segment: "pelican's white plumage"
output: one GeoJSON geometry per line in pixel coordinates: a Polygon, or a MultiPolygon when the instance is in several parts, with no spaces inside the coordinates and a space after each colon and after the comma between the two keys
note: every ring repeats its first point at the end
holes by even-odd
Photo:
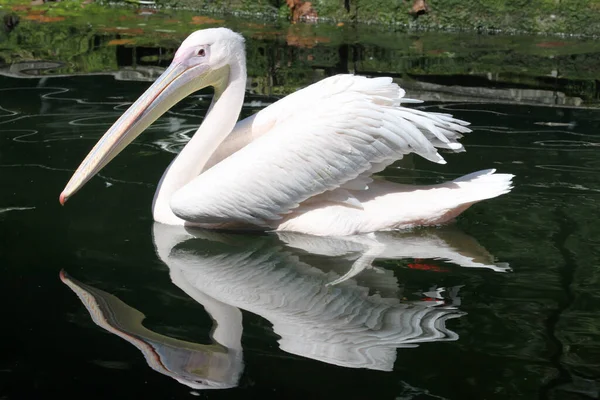
{"type": "Polygon", "coordinates": [[[155,221],[176,225],[191,224],[209,227],[254,228],[295,231],[320,235],[343,235],[443,223],[478,201],[510,191],[512,175],[483,171],[441,185],[417,187],[373,180],[371,176],[411,152],[437,163],[445,163],[437,148],[464,151],[458,139],[469,130],[466,123],[447,114],[431,113],[405,107],[405,92],[389,78],[369,78],[351,75],[338,75],[325,79],[280,100],[251,117],[236,123],[243,102],[246,83],[246,70],[243,37],[227,29],[220,28],[196,31],[182,43],[170,67],[110,129],[83,162],[61,195],[62,203],[159,116],[179,100],[202,87],[215,87],[215,96],[204,121],[194,136],[165,172],[154,199],[153,212],[155,221]]]}
{"type": "MultiPolygon", "coordinates": [[[[269,226],[271,221],[277,221],[301,203],[319,194],[336,189],[349,183],[375,166],[387,165],[408,153],[414,152],[434,162],[444,162],[432,143],[451,145],[455,148],[463,148],[454,141],[458,133],[469,131],[446,116],[440,115],[435,119],[428,119],[411,109],[399,107],[403,91],[388,78],[371,79],[349,75],[338,75],[319,82],[286,98],[271,111],[269,106],[263,116],[259,113],[254,121],[263,126],[270,126],[267,132],[232,155],[198,176],[172,196],[171,207],[177,216],[187,221],[206,223],[241,221],[256,225],[269,226]],[[418,129],[417,124],[430,127],[431,131],[418,129]],[[305,104],[295,110],[289,113],[297,104],[305,104]],[[279,109],[287,110],[281,118],[279,109]]],[[[353,186],[360,190],[368,189],[366,185],[353,186]]]]}

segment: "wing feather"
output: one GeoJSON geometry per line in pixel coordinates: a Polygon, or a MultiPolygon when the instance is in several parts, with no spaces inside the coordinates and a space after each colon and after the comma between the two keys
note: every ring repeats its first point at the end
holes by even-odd
{"type": "MultiPolygon", "coordinates": [[[[269,226],[303,202],[320,194],[340,188],[349,189],[364,189],[370,181],[369,175],[412,152],[436,163],[446,163],[435,146],[457,150],[463,149],[456,140],[468,129],[465,122],[457,120],[446,114],[435,114],[402,107],[404,91],[388,78],[370,78],[348,75],[338,75],[326,79],[288,96],[253,116],[251,121],[240,122],[253,138],[247,145],[202,173],[173,196],[171,206],[175,214],[187,221],[205,223],[238,222],[269,226]]],[[[332,196],[348,206],[360,207],[350,194],[332,196]]]]}

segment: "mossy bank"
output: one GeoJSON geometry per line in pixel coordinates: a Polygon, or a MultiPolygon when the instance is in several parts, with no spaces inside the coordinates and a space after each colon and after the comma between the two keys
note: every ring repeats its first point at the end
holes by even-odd
{"type": "MultiPolygon", "coordinates": [[[[317,16],[317,21],[366,23],[413,30],[473,30],[489,32],[562,34],[567,35],[600,35],[600,0],[424,0],[427,9],[415,15],[414,10],[415,0],[311,0],[311,5],[317,16]]],[[[158,6],[181,7],[215,13],[228,13],[241,14],[271,18],[289,18],[290,11],[286,0],[155,0],[158,6]]]]}
{"type": "Polygon", "coordinates": [[[0,21],[6,25],[0,28],[0,75],[23,78],[30,77],[102,73],[119,74],[119,79],[152,80],[170,61],[181,41],[194,30],[224,25],[243,34],[247,39],[248,70],[251,77],[251,93],[280,95],[289,93],[327,75],[350,72],[372,76],[385,75],[393,77],[413,93],[420,91],[419,98],[433,100],[474,99],[483,98],[562,105],[599,105],[600,101],[600,88],[597,77],[600,64],[600,42],[592,38],[579,37],[561,38],[538,35],[492,35],[473,32],[405,32],[375,25],[343,23],[291,23],[283,17],[270,21],[175,8],[149,8],[141,6],[115,6],[74,1],[34,5],[24,0],[0,0],[0,21]]]}

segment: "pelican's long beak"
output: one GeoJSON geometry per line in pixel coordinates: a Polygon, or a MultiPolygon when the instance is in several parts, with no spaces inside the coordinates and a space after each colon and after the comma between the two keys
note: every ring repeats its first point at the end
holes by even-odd
{"type": "Polygon", "coordinates": [[[182,99],[195,91],[214,84],[215,77],[214,71],[204,64],[188,66],[183,63],[173,62],[169,67],[152,85],[112,126],[97,143],[80,165],[71,178],[58,199],[62,205],[91,178],[105,166],[153,122],[182,99]]]}

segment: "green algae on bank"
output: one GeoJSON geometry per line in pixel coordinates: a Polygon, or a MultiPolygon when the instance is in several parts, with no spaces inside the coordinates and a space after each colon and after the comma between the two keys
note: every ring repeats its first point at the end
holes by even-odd
{"type": "MultiPolygon", "coordinates": [[[[545,103],[580,105],[599,103],[600,91],[596,80],[600,58],[600,44],[591,39],[514,35],[491,35],[468,33],[402,33],[372,25],[292,24],[283,20],[268,22],[224,15],[208,15],[196,11],[137,7],[111,7],[73,2],[51,3],[35,6],[16,0],[0,0],[0,13],[16,15],[21,21],[8,32],[0,31],[0,71],[15,77],[64,74],[121,73],[132,79],[150,80],[168,64],[181,41],[192,31],[208,27],[225,26],[240,32],[247,38],[248,69],[254,92],[262,94],[286,94],[329,74],[351,72],[369,75],[391,75],[405,86],[415,89],[452,93],[464,92],[463,96],[476,98],[485,94],[476,90],[457,90],[462,84],[496,90],[534,90],[526,96],[545,96],[545,103]],[[568,102],[564,96],[580,98],[568,102]]],[[[503,92],[502,96],[523,99],[523,93],[515,95],[503,92]]]]}
{"type": "MultiPolygon", "coordinates": [[[[454,0],[427,0],[428,9],[426,13],[416,16],[410,13],[414,0],[343,0],[312,0],[311,5],[317,15],[317,21],[324,22],[362,23],[413,31],[436,31],[443,30],[514,33],[535,33],[583,36],[600,36],[600,3],[595,0],[571,0],[567,1],[549,0],[480,0],[476,1],[454,0]]],[[[134,0],[118,0],[90,2],[79,0],[44,3],[48,17],[75,17],[83,13],[93,19],[95,15],[108,12],[120,14],[122,10],[113,6],[135,5],[141,7],[152,6],[164,10],[183,9],[212,15],[232,15],[249,17],[266,21],[287,21],[291,15],[286,1],[282,0],[154,0],[150,1],[134,0]]],[[[23,0],[0,0],[0,8],[23,7],[32,2],[23,0]]]]}
{"type": "MultiPolygon", "coordinates": [[[[571,0],[567,1],[549,0],[480,0],[476,1],[454,0],[427,0],[428,11],[418,17],[410,13],[414,0],[312,0],[311,4],[320,21],[339,22],[355,22],[399,27],[412,30],[473,30],[490,32],[559,34],[568,35],[600,35],[600,4],[594,0],[571,0]]],[[[290,14],[286,0],[156,0],[155,4],[165,7],[185,8],[212,13],[231,13],[239,15],[268,18],[288,18],[290,14]]]]}

